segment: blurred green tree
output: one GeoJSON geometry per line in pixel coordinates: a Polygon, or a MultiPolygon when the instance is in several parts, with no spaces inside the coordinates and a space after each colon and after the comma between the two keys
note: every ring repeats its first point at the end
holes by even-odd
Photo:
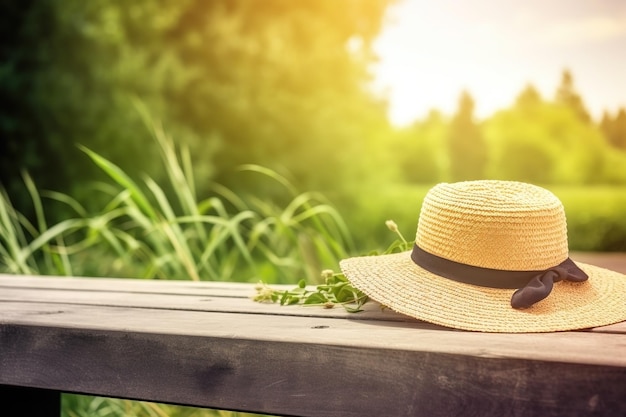
{"type": "Polygon", "coordinates": [[[605,111],[601,120],[599,127],[611,145],[618,149],[625,150],[626,152],[626,109],[620,108],[613,118],[610,113],[605,111]]]}
{"type": "Polygon", "coordinates": [[[609,150],[603,137],[596,127],[582,120],[572,108],[542,100],[534,87],[529,86],[520,93],[513,107],[498,112],[486,122],[485,133],[491,152],[489,175],[498,178],[543,183],[579,184],[601,182],[612,175],[605,163],[609,150]]]}
{"type": "Polygon", "coordinates": [[[375,99],[367,89],[369,64],[375,59],[370,44],[379,31],[386,7],[392,0],[346,0],[339,8],[334,0],[295,2],[288,0],[249,1],[245,0],[138,0],[131,3],[120,0],[98,0],[28,1],[24,3],[6,2],[0,8],[2,35],[11,41],[3,47],[0,68],[0,93],[4,102],[11,103],[11,111],[0,115],[2,185],[19,193],[17,174],[21,168],[29,170],[40,186],[68,192],[80,198],[81,182],[95,177],[96,171],[74,145],[81,143],[119,164],[128,173],[144,172],[159,179],[157,151],[133,101],[140,99],[149,113],[178,141],[186,143],[192,150],[201,193],[206,193],[210,178],[240,187],[256,185],[232,183],[232,169],[239,164],[251,162],[290,172],[306,187],[322,187],[335,185],[343,178],[354,181],[366,171],[382,146],[379,139],[388,132],[385,103],[375,99]]]}
{"type": "Polygon", "coordinates": [[[539,92],[532,84],[528,84],[522,91],[518,96],[515,101],[515,106],[521,111],[534,112],[539,106],[543,100],[539,92]]]}
{"type": "Polygon", "coordinates": [[[614,120],[613,134],[610,140],[612,144],[622,150],[626,151],[626,109],[621,107],[618,111],[614,120]]]}
{"type": "Polygon", "coordinates": [[[496,178],[525,181],[537,183],[551,183],[554,176],[554,167],[553,162],[556,158],[557,151],[541,131],[542,123],[542,111],[545,104],[539,92],[533,85],[528,84],[516,98],[513,108],[496,113],[485,125],[485,135],[490,145],[491,157],[489,175],[496,178]]]}
{"type": "Polygon", "coordinates": [[[585,106],[582,98],[576,90],[572,73],[566,68],[562,73],[560,85],[557,88],[555,96],[555,102],[570,108],[574,113],[578,119],[585,123],[591,123],[591,118],[585,106]]]}
{"type": "Polygon", "coordinates": [[[393,151],[394,159],[398,168],[400,177],[404,180],[414,183],[433,183],[441,180],[447,168],[443,149],[447,136],[448,122],[438,110],[432,110],[424,120],[418,121],[399,132],[396,136],[393,151]]]}
{"type": "Polygon", "coordinates": [[[474,100],[468,92],[464,91],[460,96],[456,113],[452,119],[448,130],[447,145],[449,160],[449,169],[451,180],[456,181],[480,179],[484,177],[487,160],[487,149],[481,128],[474,119],[474,100]]]}

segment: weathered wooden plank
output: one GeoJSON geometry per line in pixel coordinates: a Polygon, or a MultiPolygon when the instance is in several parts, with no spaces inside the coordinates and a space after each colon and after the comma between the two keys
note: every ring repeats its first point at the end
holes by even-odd
{"type": "Polygon", "coordinates": [[[624,323],[588,331],[539,334],[488,334],[448,330],[380,310],[374,303],[366,305],[371,311],[355,315],[336,310],[258,304],[248,300],[253,284],[163,282],[154,281],[79,279],[0,276],[0,384],[228,409],[303,416],[454,415],[625,415],[626,365],[624,323]]]}
{"type": "Polygon", "coordinates": [[[594,329],[589,329],[589,331],[594,332],[602,332],[617,333],[626,334],[626,321],[623,322],[614,324],[600,327],[592,328],[594,329]]]}
{"type": "Polygon", "coordinates": [[[0,326],[7,325],[81,329],[85,331],[96,330],[129,333],[150,333],[166,335],[182,335],[220,339],[240,339],[290,343],[294,345],[315,344],[336,345],[379,349],[419,351],[481,357],[523,359],[626,367],[626,355],[616,354],[624,349],[625,337],[621,334],[581,332],[571,332],[532,334],[510,334],[482,333],[444,330],[419,321],[405,322],[358,320],[335,318],[189,311],[60,304],[0,302],[0,326]]]}
{"type": "MultiPolygon", "coordinates": [[[[597,347],[599,357],[623,344],[623,336],[585,333],[534,335],[482,335],[466,332],[447,332],[406,328],[407,324],[392,323],[374,326],[348,320],[276,317],[272,321],[262,316],[135,309],[107,308],[107,315],[100,309],[88,306],[69,306],[67,311],[59,312],[56,306],[39,306],[28,315],[17,306],[12,310],[2,303],[3,311],[0,327],[0,383],[52,388],[67,391],[237,410],[308,416],[392,416],[507,415],[517,416],[598,415],[624,415],[626,404],[623,398],[626,369],[623,358],[615,358],[610,365],[593,366],[559,361],[559,352],[578,345],[584,350],[597,347]],[[530,352],[524,349],[532,345],[536,347],[530,352]],[[547,354],[552,360],[544,363],[547,354]]],[[[587,359],[592,363],[599,358],[591,353],[587,359]]]]}
{"type": "MultiPolygon", "coordinates": [[[[330,309],[319,306],[288,306],[282,307],[277,304],[253,302],[250,298],[230,297],[207,295],[202,296],[140,293],[130,293],[122,291],[110,292],[100,291],[96,293],[89,291],[10,288],[3,288],[0,292],[0,302],[6,301],[31,303],[35,302],[127,307],[216,312],[245,313],[276,315],[348,318],[358,320],[416,321],[410,317],[396,313],[388,309],[383,309],[379,304],[372,302],[363,306],[364,311],[357,314],[347,312],[340,305],[330,309]]],[[[250,285],[247,294],[253,294],[254,289],[250,285]]]]}
{"type": "Polygon", "coordinates": [[[591,264],[626,274],[626,253],[622,252],[573,252],[569,255],[574,261],[591,264]]]}
{"type": "MultiPolygon", "coordinates": [[[[59,289],[93,291],[115,291],[121,288],[123,292],[134,293],[159,294],[177,294],[206,295],[232,297],[246,297],[253,293],[254,284],[246,283],[207,282],[179,281],[144,280],[140,279],[67,277],[43,276],[12,275],[0,274],[0,293],[5,288],[59,289]]],[[[292,288],[296,285],[288,285],[283,288],[292,288]]]]}
{"type": "MultiPolygon", "coordinates": [[[[186,282],[180,283],[176,286],[164,286],[150,293],[149,288],[141,289],[150,286],[150,282],[142,281],[138,287],[135,279],[113,279],[115,285],[97,285],[98,279],[78,279],[29,277],[29,286],[14,285],[16,281],[21,281],[23,277],[8,279],[4,278],[4,286],[0,288],[0,300],[8,301],[41,302],[98,305],[203,311],[247,313],[298,316],[346,318],[356,320],[415,321],[414,319],[383,308],[378,303],[372,302],[365,304],[361,313],[348,313],[342,308],[338,306],[332,309],[325,309],[318,306],[297,307],[291,306],[281,307],[275,304],[257,303],[250,300],[250,296],[255,294],[254,284],[230,283],[222,283],[215,289],[186,290],[186,284],[195,288],[197,283],[186,282]]],[[[592,329],[596,332],[626,333],[626,322],[592,329]]],[[[278,289],[293,286],[277,286],[278,289]]],[[[432,328],[441,328],[433,325],[432,328]]]]}
{"type": "MultiPolygon", "coordinates": [[[[63,304],[72,304],[160,309],[214,312],[316,317],[341,318],[353,320],[374,320],[408,322],[414,322],[418,320],[384,308],[379,304],[375,302],[366,303],[363,307],[363,311],[358,313],[349,313],[340,306],[330,309],[319,306],[280,306],[276,304],[260,303],[254,302],[248,298],[231,298],[207,295],[202,296],[186,295],[156,294],[116,292],[110,292],[100,291],[96,293],[89,291],[57,290],[10,288],[4,288],[0,293],[0,302],[5,301],[30,303],[35,302],[63,304]]],[[[590,329],[595,332],[621,333],[626,335],[626,322],[590,329]]],[[[442,327],[428,324],[432,329],[447,330],[442,327]]]]}

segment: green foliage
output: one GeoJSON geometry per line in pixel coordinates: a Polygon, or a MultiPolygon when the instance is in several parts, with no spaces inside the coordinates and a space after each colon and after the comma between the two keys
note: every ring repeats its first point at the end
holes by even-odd
{"type": "MultiPolygon", "coordinates": [[[[49,227],[44,214],[41,197],[29,175],[24,174],[24,183],[31,197],[36,218],[36,223],[32,223],[29,219],[14,208],[8,195],[5,190],[0,189],[0,272],[5,272],[23,274],[44,274],[73,275],[73,270],[67,254],[54,248],[64,246],[67,241],[72,241],[80,229],[85,228],[88,222],[83,219],[68,219],[49,227]]],[[[53,193],[49,193],[50,197],[59,198],[53,193]]],[[[69,199],[69,204],[78,204],[74,201],[69,199]]]]}
{"type": "MultiPolygon", "coordinates": [[[[41,188],[59,190],[85,202],[85,181],[103,178],[101,173],[81,157],[75,146],[78,142],[116,164],[132,178],[144,172],[158,183],[165,179],[159,169],[158,149],[143,128],[133,102],[135,96],[143,101],[150,113],[158,117],[178,141],[188,147],[202,197],[213,180],[237,189],[256,189],[254,178],[249,184],[232,178],[232,168],[244,163],[254,163],[292,174],[306,189],[324,189],[340,180],[357,181],[383,148],[378,139],[389,131],[384,106],[364,88],[370,77],[367,66],[375,59],[370,44],[379,31],[385,9],[391,0],[347,0],[338,8],[334,0],[295,2],[288,0],[249,1],[245,0],[136,0],[131,5],[121,0],[77,0],[28,2],[18,7],[9,2],[0,7],[1,31],[6,44],[0,64],[0,93],[8,110],[0,114],[0,179],[18,208],[28,208],[28,197],[21,192],[21,180],[14,174],[25,167],[41,188]]],[[[100,201],[84,203],[97,208],[100,201]]]]}
{"type": "Polygon", "coordinates": [[[610,144],[616,148],[626,152],[626,109],[620,108],[613,117],[608,111],[604,113],[600,124],[600,128],[610,144]]]}
{"type": "Polygon", "coordinates": [[[583,102],[582,98],[575,89],[572,73],[567,69],[562,72],[561,82],[557,89],[555,97],[555,103],[566,107],[570,109],[578,120],[583,123],[588,124],[591,122],[591,118],[583,102]]]}
{"type": "Polygon", "coordinates": [[[250,417],[257,416],[257,414],[244,413],[187,407],[145,402],[66,394],[62,395],[62,405],[61,416],[64,417],[250,417]]]}
{"type": "Polygon", "coordinates": [[[29,176],[25,177],[37,215],[38,224],[32,224],[12,206],[6,193],[1,194],[0,209],[0,270],[13,273],[27,273],[137,277],[165,279],[226,280],[288,282],[301,277],[314,278],[321,269],[335,265],[352,247],[350,236],[341,216],[321,195],[314,193],[300,193],[284,178],[272,171],[255,165],[246,166],[241,169],[265,177],[284,188],[287,202],[285,206],[253,196],[239,195],[220,185],[215,185],[215,194],[205,199],[197,199],[189,149],[181,147],[179,152],[158,125],[154,130],[161,154],[161,161],[172,191],[168,194],[162,186],[146,175],[141,184],[115,164],[87,148],[82,149],[108,177],[109,181],[96,184],[91,192],[105,194],[107,203],[94,214],[90,214],[75,200],[64,194],[52,193],[46,194],[75,211],[75,215],[48,228],[40,198],[29,176]],[[97,265],[87,259],[95,254],[99,255],[97,265]]]}
{"type": "Polygon", "coordinates": [[[424,121],[418,122],[407,128],[397,133],[393,139],[394,141],[391,147],[399,175],[405,180],[412,183],[433,183],[446,176],[448,169],[448,158],[442,147],[448,136],[448,124],[440,112],[432,111],[424,121]]]}
{"type": "Polygon", "coordinates": [[[615,152],[610,150],[600,132],[596,127],[579,119],[572,109],[562,105],[533,99],[529,91],[524,91],[512,108],[498,112],[485,123],[484,130],[491,154],[488,176],[494,178],[516,180],[547,184],[584,184],[605,182],[611,177],[620,177],[619,171],[624,171],[624,166],[607,166],[606,161],[610,154],[615,152]]]}
{"type": "MultiPolygon", "coordinates": [[[[271,288],[261,281],[256,287],[257,293],[253,300],[259,302],[279,303],[284,305],[322,306],[326,308],[332,308],[336,305],[340,305],[348,312],[354,313],[362,311],[362,306],[369,300],[366,294],[354,287],[342,273],[336,273],[331,270],[323,270],[322,275],[324,282],[313,289],[307,286],[306,280],[300,280],[296,288],[283,290],[271,288]]],[[[414,242],[407,242],[394,221],[389,220],[385,223],[391,231],[397,234],[399,239],[392,243],[382,254],[386,254],[410,250],[414,242]]],[[[376,256],[380,254],[376,251],[371,251],[368,256],[376,256]]]]}
{"type": "Polygon", "coordinates": [[[622,109],[613,116],[606,112],[600,125],[593,124],[585,110],[582,99],[575,89],[572,75],[565,71],[554,100],[545,100],[532,85],[526,85],[512,106],[501,110],[479,124],[473,120],[473,99],[466,93],[461,95],[457,112],[449,121],[434,110],[425,119],[395,133],[392,139],[392,149],[397,175],[405,182],[426,184],[440,182],[484,178],[515,180],[543,184],[626,184],[626,153],[622,144],[622,137],[626,138],[626,112],[622,109]]]}
{"type": "Polygon", "coordinates": [[[474,120],[474,101],[468,92],[463,92],[460,97],[457,112],[451,120],[448,132],[447,144],[449,159],[449,163],[450,177],[452,181],[460,181],[482,179],[484,176],[487,160],[487,150],[485,141],[481,128],[474,120]]]}
{"type": "Polygon", "coordinates": [[[321,306],[325,308],[332,308],[336,305],[341,305],[349,312],[358,312],[363,310],[361,308],[368,299],[366,295],[357,289],[353,287],[344,275],[330,270],[326,270],[321,273],[325,283],[319,285],[314,289],[308,288],[305,280],[301,280],[295,288],[288,290],[282,290],[274,289],[261,282],[256,286],[257,294],[252,300],[259,302],[263,302],[280,303],[280,305],[288,305],[321,306]]]}
{"type": "Polygon", "coordinates": [[[584,187],[558,186],[549,188],[564,204],[567,220],[570,250],[587,251],[626,251],[626,206],[626,187],[602,186],[584,187]]]}

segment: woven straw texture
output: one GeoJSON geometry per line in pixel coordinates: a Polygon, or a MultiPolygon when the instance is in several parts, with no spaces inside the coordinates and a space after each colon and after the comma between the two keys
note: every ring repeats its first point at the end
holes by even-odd
{"type": "Polygon", "coordinates": [[[490,288],[459,283],[433,274],[414,264],[410,258],[410,251],[397,254],[352,258],[341,261],[341,268],[352,284],[373,299],[397,312],[439,325],[466,330],[489,332],[546,332],[590,328],[620,322],[626,320],[626,275],[589,265],[577,263],[590,277],[586,282],[580,283],[561,282],[555,283],[552,293],[546,298],[527,309],[517,310],[510,307],[510,299],[515,290],[490,288]]]}
{"type": "Polygon", "coordinates": [[[451,184],[440,184],[432,188],[425,197],[419,219],[416,242],[425,251],[456,262],[487,268],[506,270],[542,270],[559,264],[568,257],[567,232],[563,206],[556,196],[544,189],[530,184],[507,181],[469,181],[451,184]]]}
{"type": "MultiPolygon", "coordinates": [[[[490,288],[466,284],[438,276],[416,265],[410,258],[410,251],[388,255],[349,258],[340,262],[341,269],[352,284],[373,299],[397,312],[436,324],[459,329],[488,332],[552,332],[602,326],[626,320],[626,276],[598,267],[578,263],[579,267],[588,274],[589,279],[581,284],[564,281],[555,283],[552,292],[543,300],[526,309],[518,310],[511,307],[510,302],[514,289],[490,288]]],[[[441,184],[431,189],[425,198],[419,220],[416,243],[423,249],[433,254],[455,261],[485,268],[509,270],[543,270],[557,265],[568,257],[566,225],[563,207],[559,200],[547,190],[524,183],[497,181],[475,181],[453,184],[441,184]]]]}

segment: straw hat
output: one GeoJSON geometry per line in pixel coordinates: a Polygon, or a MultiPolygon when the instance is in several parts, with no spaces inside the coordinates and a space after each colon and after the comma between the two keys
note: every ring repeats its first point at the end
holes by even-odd
{"type": "Polygon", "coordinates": [[[459,329],[489,332],[549,332],[602,326],[626,320],[626,275],[582,263],[575,263],[569,259],[565,213],[561,202],[549,191],[530,184],[508,181],[482,180],[437,185],[428,192],[423,202],[418,224],[415,245],[412,251],[385,255],[348,258],[340,262],[341,269],[352,284],[373,299],[396,311],[428,322],[459,329]]]}

